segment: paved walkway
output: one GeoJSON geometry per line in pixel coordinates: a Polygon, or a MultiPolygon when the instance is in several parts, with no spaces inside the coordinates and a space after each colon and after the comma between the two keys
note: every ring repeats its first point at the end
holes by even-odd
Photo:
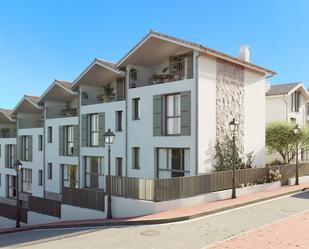
{"type": "Polygon", "coordinates": [[[7,233],[37,229],[52,228],[75,227],[100,226],[123,225],[137,225],[156,224],[180,221],[191,219],[218,212],[262,201],[300,191],[305,188],[309,188],[309,183],[305,183],[298,186],[284,186],[278,189],[260,192],[245,196],[241,196],[235,199],[228,199],[207,203],[189,208],[183,208],[175,209],[154,214],[131,218],[125,218],[109,220],[104,219],[86,220],[79,220],[50,223],[40,225],[24,226],[17,229],[13,228],[4,229],[0,229],[0,234],[7,233]]]}
{"type": "Polygon", "coordinates": [[[220,243],[214,246],[208,248],[215,249],[246,249],[257,248],[292,249],[290,248],[309,249],[309,238],[308,234],[309,228],[309,211],[292,216],[287,218],[259,228],[245,234],[236,237],[232,239],[225,242],[220,243]]]}

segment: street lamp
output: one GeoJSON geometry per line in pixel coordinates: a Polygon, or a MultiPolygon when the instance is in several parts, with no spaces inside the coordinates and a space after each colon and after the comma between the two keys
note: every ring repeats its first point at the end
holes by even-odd
{"type": "Polygon", "coordinates": [[[299,168],[298,157],[299,137],[301,130],[297,124],[296,124],[294,128],[293,129],[294,133],[296,137],[296,152],[295,150],[296,158],[296,166],[295,181],[295,185],[299,185],[299,168]]]}
{"type": "Polygon", "coordinates": [[[236,138],[236,133],[238,129],[239,125],[239,123],[233,117],[233,119],[229,124],[230,129],[232,133],[233,143],[233,153],[232,158],[233,162],[232,169],[232,194],[231,198],[235,199],[236,197],[236,182],[235,169],[236,165],[235,159],[236,155],[236,146],[235,142],[236,138]]]}
{"type": "Polygon", "coordinates": [[[19,173],[21,172],[22,168],[22,164],[18,159],[15,165],[16,175],[16,208],[17,212],[16,219],[16,228],[20,227],[20,208],[19,191],[19,173]]]}
{"type": "Polygon", "coordinates": [[[106,181],[107,185],[108,198],[107,217],[107,219],[112,219],[112,211],[111,204],[112,200],[111,195],[111,144],[113,144],[115,138],[115,134],[110,130],[112,129],[108,129],[108,131],[104,133],[105,141],[105,142],[108,146],[108,181],[106,181]]]}

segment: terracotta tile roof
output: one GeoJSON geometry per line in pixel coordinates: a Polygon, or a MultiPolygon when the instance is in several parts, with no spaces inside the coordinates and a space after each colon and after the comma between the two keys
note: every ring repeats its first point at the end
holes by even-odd
{"type": "Polygon", "coordinates": [[[26,98],[31,102],[37,105],[39,101],[40,97],[38,96],[25,95],[25,99],[26,98]]]}
{"type": "Polygon", "coordinates": [[[72,83],[68,81],[62,80],[55,80],[58,84],[69,90],[72,90],[72,83]]]}
{"type": "Polygon", "coordinates": [[[13,119],[12,112],[13,114],[13,109],[7,109],[1,108],[0,111],[6,115],[8,117],[12,119],[13,119]]]}
{"type": "Polygon", "coordinates": [[[295,83],[290,83],[274,85],[266,92],[266,96],[280,95],[289,93],[290,91],[298,85],[302,83],[300,82],[293,82],[295,83]]]}
{"type": "Polygon", "coordinates": [[[102,65],[106,66],[113,69],[117,69],[116,66],[116,64],[112,62],[105,60],[97,58],[95,58],[95,61],[102,65]]]}

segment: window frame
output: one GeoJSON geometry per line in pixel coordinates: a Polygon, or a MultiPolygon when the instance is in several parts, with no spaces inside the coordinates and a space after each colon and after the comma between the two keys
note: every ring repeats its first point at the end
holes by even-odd
{"type": "Polygon", "coordinates": [[[22,192],[27,193],[32,193],[32,169],[24,168],[22,170],[22,192]],[[27,187],[25,190],[25,183],[27,187]]]}
{"type": "Polygon", "coordinates": [[[102,189],[105,187],[101,188],[100,187],[100,176],[103,181],[104,184],[104,157],[94,156],[86,156],[84,160],[85,160],[85,186],[86,188],[95,189],[102,189]],[[92,158],[97,158],[98,160],[98,173],[92,171],[93,164],[92,166],[91,163],[92,158]],[[93,187],[91,183],[92,176],[93,177],[97,177],[98,183],[98,187],[93,187]],[[88,167],[87,160],[89,158],[90,165],[88,167]],[[89,183],[88,180],[88,175],[89,177],[89,183]],[[89,172],[88,170],[89,167],[89,172]]]}
{"type": "Polygon", "coordinates": [[[75,151],[74,140],[74,125],[66,125],[68,126],[64,126],[64,154],[67,156],[73,156],[75,151]]]}
{"type": "Polygon", "coordinates": [[[47,129],[47,135],[48,141],[46,142],[51,143],[53,142],[53,131],[52,126],[49,126],[47,129]]]}
{"type": "Polygon", "coordinates": [[[139,170],[140,168],[140,147],[132,147],[132,169],[136,169],[139,170]]]}
{"type": "Polygon", "coordinates": [[[47,168],[47,178],[48,180],[52,180],[53,178],[53,167],[52,163],[48,163],[47,168]]]}
{"type": "Polygon", "coordinates": [[[89,143],[90,147],[99,147],[100,142],[99,141],[100,132],[99,115],[98,113],[92,113],[94,114],[89,114],[89,128],[88,133],[89,131],[89,143]],[[94,137],[95,133],[97,136],[97,143],[94,143],[94,137]],[[95,127],[93,127],[93,125],[95,122],[95,127]],[[95,117],[95,120],[93,120],[93,117],[95,117]],[[96,129],[93,129],[94,128],[96,129]]]}
{"type": "Polygon", "coordinates": [[[43,151],[43,135],[38,135],[38,151],[43,151]]]}
{"type": "Polygon", "coordinates": [[[168,136],[180,136],[181,134],[181,95],[178,91],[178,93],[168,94],[164,96],[165,116],[164,114],[165,131],[165,135],[168,136]],[[179,132],[177,133],[170,133],[169,130],[169,120],[179,120],[179,132]],[[173,97],[173,103],[172,110],[173,114],[171,115],[169,115],[169,107],[170,109],[169,102],[169,98],[172,97],[173,97]],[[176,103],[177,99],[176,96],[178,96],[178,102],[179,100],[178,106],[179,110],[176,110],[177,105],[176,103]],[[176,113],[179,112],[179,114],[176,113]]]}
{"type": "Polygon", "coordinates": [[[115,131],[118,132],[122,132],[123,130],[123,111],[119,110],[121,111],[116,111],[115,114],[116,118],[115,116],[115,125],[116,123],[115,131]]]}
{"type": "Polygon", "coordinates": [[[138,98],[133,98],[132,101],[132,120],[140,120],[141,118],[141,110],[140,106],[141,100],[138,96],[138,98]]]}

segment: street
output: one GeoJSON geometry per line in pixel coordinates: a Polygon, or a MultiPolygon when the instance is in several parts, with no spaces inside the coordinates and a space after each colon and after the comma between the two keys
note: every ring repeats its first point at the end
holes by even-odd
{"type": "MultiPolygon", "coordinates": [[[[12,234],[0,235],[0,247],[42,248],[46,249],[57,248],[75,249],[82,248],[184,248],[204,248],[210,245],[254,229],[305,211],[309,209],[309,191],[283,197],[260,203],[212,215],[189,221],[170,224],[145,226],[117,227],[110,228],[76,229],[58,229],[31,231],[12,234]]],[[[298,228],[301,230],[301,223],[298,228]]]]}

